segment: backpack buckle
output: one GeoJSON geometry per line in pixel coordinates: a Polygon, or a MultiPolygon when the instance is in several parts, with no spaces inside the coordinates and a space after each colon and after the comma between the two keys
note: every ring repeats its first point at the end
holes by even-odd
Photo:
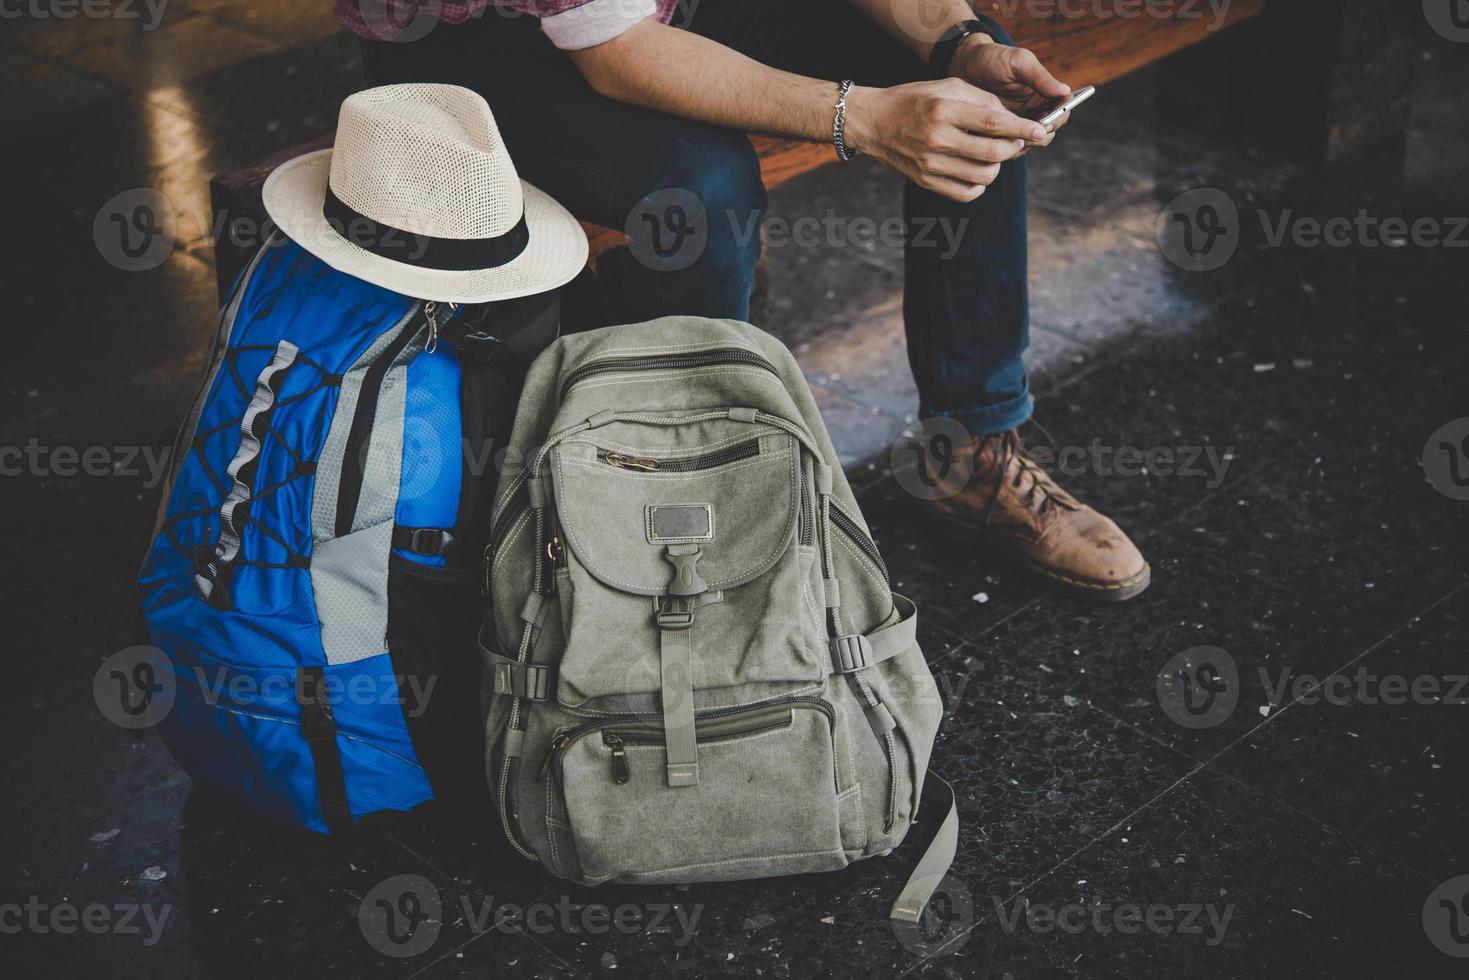
{"type": "Polygon", "coordinates": [[[668,596],[663,599],[659,609],[655,614],[655,621],[660,629],[679,631],[689,629],[693,624],[697,601],[695,597],[668,596]]]}
{"type": "Polygon", "coordinates": [[[334,738],[336,730],[333,711],[329,703],[319,700],[313,700],[302,705],[300,725],[303,737],[309,742],[325,740],[334,738]]]}
{"type": "Polygon", "coordinates": [[[876,661],[870,640],[863,634],[850,634],[831,638],[830,645],[834,670],[838,673],[852,673],[866,668],[876,661]]]}
{"type": "Polygon", "coordinates": [[[708,585],[697,572],[696,566],[702,554],[698,544],[676,544],[667,546],[665,557],[674,567],[674,575],[668,586],[668,594],[663,599],[655,616],[655,621],[661,630],[687,630],[693,625],[695,612],[699,604],[699,597],[708,591],[708,585]]]}
{"type": "Polygon", "coordinates": [[[453,540],[452,534],[445,530],[433,528],[414,528],[411,535],[411,550],[417,553],[434,556],[441,556],[449,550],[453,540]]]}

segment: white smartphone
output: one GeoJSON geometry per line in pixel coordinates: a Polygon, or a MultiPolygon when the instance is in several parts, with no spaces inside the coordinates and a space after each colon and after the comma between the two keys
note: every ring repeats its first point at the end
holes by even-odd
{"type": "Polygon", "coordinates": [[[1093,96],[1096,91],[1095,86],[1088,85],[1076,91],[1036,120],[1049,131],[1057,123],[1069,112],[1093,96]]]}

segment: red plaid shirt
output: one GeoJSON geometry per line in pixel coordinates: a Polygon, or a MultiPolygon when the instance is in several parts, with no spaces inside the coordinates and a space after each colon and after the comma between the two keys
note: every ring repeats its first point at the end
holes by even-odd
{"type": "Polygon", "coordinates": [[[335,11],[340,21],[353,32],[367,39],[383,41],[412,40],[422,36],[438,23],[459,24],[473,17],[526,15],[544,20],[591,4],[595,8],[586,12],[597,16],[584,28],[578,24],[558,32],[547,31],[560,46],[583,46],[575,43],[562,44],[562,37],[599,36],[604,40],[620,32],[614,25],[622,23],[629,27],[643,16],[645,6],[653,6],[653,15],[662,23],[669,23],[681,0],[336,0],[335,11]]]}

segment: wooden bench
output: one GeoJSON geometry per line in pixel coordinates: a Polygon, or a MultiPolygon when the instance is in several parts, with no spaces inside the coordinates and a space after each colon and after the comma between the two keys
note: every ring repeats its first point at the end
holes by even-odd
{"type": "MultiPolygon", "coordinates": [[[[1032,49],[1057,76],[1100,85],[1201,42],[1216,33],[1214,16],[1208,3],[1176,4],[1176,10],[1192,10],[1189,16],[1166,18],[1143,15],[1133,17],[1043,16],[1035,12],[1067,9],[1054,3],[1014,4],[1015,14],[1010,18],[991,0],[979,6],[1005,24],[1018,42],[1032,49]]],[[[271,169],[293,156],[330,145],[330,135],[308,144],[292,148],[255,165],[215,176],[210,185],[216,242],[216,266],[222,296],[250,254],[253,239],[233,241],[229,222],[245,217],[244,228],[260,227],[265,218],[259,191],[271,169]]],[[[754,134],[750,137],[759,155],[763,181],[769,189],[836,159],[831,146],[754,134]]],[[[593,257],[627,242],[623,231],[584,223],[593,257]]],[[[1220,26],[1229,27],[1260,15],[1265,0],[1231,0],[1220,26]]]]}

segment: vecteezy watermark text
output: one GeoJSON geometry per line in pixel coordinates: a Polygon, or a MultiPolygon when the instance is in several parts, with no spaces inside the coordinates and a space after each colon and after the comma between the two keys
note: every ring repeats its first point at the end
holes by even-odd
{"type": "MultiPolygon", "coordinates": [[[[1085,445],[1052,446],[1043,444],[1023,447],[1026,458],[1053,476],[1147,477],[1203,480],[1208,490],[1222,486],[1235,459],[1235,447],[1207,445],[1112,445],[1097,437],[1085,445]]],[[[889,464],[897,483],[910,494],[923,500],[939,500],[954,496],[969,487],[976,463],[974,438],[963,424],[950,417],[935,416],[906,427],[890,447],[889,464]]]]}
{"type": "MultiPolygon", "coordinates": [[[[1284,667],[1273,670],[1265,666],[1256,667],[1261,714],[1267,716],[1288,704],[1344,706],[1399,706],[1403,705],[1469,707],[1469,674],[1422,674],[1380,673],[1362,664],[1352,670],[1337,671],[1324,677],[1284,667]]],[[[1232,655],[1219,647],[1203,646],[1187,649],[1168,660],[1156,676],[1156,693],[1160,708],[1175,723],[1188,729],[1204,729],[1218,726],[1232,716],[1244,696],[1245,679],[1232,655]]]]}
{"type": "MultiPolygon", "coordinates": [[[[677,903],[623,903],[617,906],[573,901],[569,895],[530,903],[497,902],[492,895],[479,899],[463,893],[458,898],[460,917],[477,936],[490,931],[544,935],[556,934],[598,936],[614,933],[622,935],[667,934],[675,947],[687,946],[695,937],[703,906],[677,903]]],[[[440,935],[445,914],[443,898],[434,883],[420,874],[402,874],[383,880],[366,893],[359,906],[358,917],[363,936],[376,951],[395,958],[417,957],[432,948],[440,935]]]]}
{"type": "Polygon", "coordinates": [[[142,935],[142,946],[150,947],[157,944],[173,910],[172,904],[91,902],[80,906],[69,902],[49,903],[32,894],[23,902],[0,903],[0,934],[72,935],[79,932],[94,935],[142,935]]]}
{"type": "Polygon", "coordinates": [[[140,30],[151,31],[158,27],[169,0],[0,0],[0,20],[13,20],[25,18],[40,20],[70,20],[78,18],[97,20],[108,19],[141,21],[140,30]]]}
{"type": "MultiPolygon", "coordinates": [[[[169,715],[182,685],[186,694],[209,705],[276,713],[286,706],[293,715],[304,696],[301,679],[283,671],[260,674],[239,672],[226,667],[197,664],[179,670],[159,648],[142,644],[121,650],[104,660],[93,676],[93,698],[103,716],[118,727],[137,731],[153,727],[169,715]]],[[[327,673],[311,697],[330,708],[398,706],[408,718],[418,718],[426,712],[438,686],[439,675],[432,673],[367,673],[345,676],[327,673]]]]}
{"type": "Polygon", "coordinates": [[[33,436],[22,446],[12,445],[0,446],[0,477],[30,476],[39,478],[110,477],[133,478],[142,476],[144,489],[156,489],[168,472],[171,449],[166,447],[135,445],[101,446],[45,445],[33,436]]]}
{"type": "MultiPolygon", "coordinates": [[[[1252,217],[1259,223],[1261,244],[1266,248],[1332,249],[1469,248],[1469,216],[1417,216],[1375,215],[1363,207],[1351,215],[1308,216],[1288,207],[1273,213],[1265,208],[1256,208],[1252,217]]],[[[1248,218],[1233,197],[1219,188],[1202,187],[1184,192],[1168,203],[1159,214],[1154,232],[1161,253],[1174,265],[1192,272],[1213,271],[1228,263],[1239,250],[1248,218]]]]}
{"type": "Polygon", "coordinates": [[[1028,448],[1030,457],[1047,469],[1064,476],[1086,475],[1131,477],[1143,475],[1205,480],[1205,488],[1215,489],[1223,484],[1234,457],[1235,446],[1221,447],[1209,445],[1143,447],[1128,445],[1112,446],[1095,437],[1088,445],[1055,448],[1042,445],[1028,448]]]}
{"type": "Polygon", "coordinates": [[[1001,929],[1008,934],[1016,933],[1022,926],[1036,934],[1047,934],[1057,931],[1071,935],[1086,933],[1131,935],[1145,932],[1156,935],[1202,936],[1206,946],[1213,947],[1223,941],[1235,909],[1234,903],[1219,906],[1214,903],[1142,904],[1127,902],[1086,901],[1053,905],[1021,899],[1006,907],[1006,899],[992,895],[993,908],[1001,929]]]}

